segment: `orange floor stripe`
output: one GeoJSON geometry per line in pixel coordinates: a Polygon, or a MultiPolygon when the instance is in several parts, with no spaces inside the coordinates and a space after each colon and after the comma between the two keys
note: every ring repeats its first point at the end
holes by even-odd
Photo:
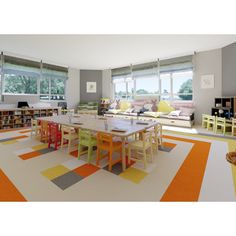
{"type": "Polygon", "coordinates": [[[28,138],[28,136],[24,135],[20,136],[12,137],[13,139],[17,139],[28,138]]]}
{"type": "Polygon", "coordinates": [[[190,142],[194,144],[193,147],[187,156],[185,160],[179,170],[164,194],[161,199],[161,201],[198,201],[199,196],[207,162],[209,154],[211,143],[200,141],[182,138],[170,136],[164,136],[164,138],[181,141],[186,142],[190,142]]]}
{"type": "Polygon", "coordinates": [[[30,133],[31,131],[32,130],[28,130],[24,131],[20,131],[19,133],[30,133]]]}
{"type": "Polygon", "coordinates": [[[4,129],[0,130],[0,133],[3,133],[15,131],[27,129],[29,127],[22,127],[20,128],[16,128],[4,129]]]}
{"type": "Polygon", "coordinates": [[[42,155],[40,152],[36,151],[32,151],[32,152],[20,155],[18,156],[23,160],[27,160],[38,156],[42,155]]]}
{"type": "Polygon", "coordinates": [[[175,143],[163,142],[162,144],[164,147],[173,148],[177,145],[175,143]]]}
{"type": "Polygon", "coordinates": [[[17,189],[4,173],[0,168],[0,201],[26,201],[26,200],[23,196],[17,189]]]}

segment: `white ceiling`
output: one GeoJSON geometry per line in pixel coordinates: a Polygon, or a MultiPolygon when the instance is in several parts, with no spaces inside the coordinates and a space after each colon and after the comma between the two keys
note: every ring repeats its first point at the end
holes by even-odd
{"type": "Polygon", "coordinates": [[[0,35],[0,50],[15,55],[28,57],[34,59],[41,59],[49,63],[54,63],[80,69],[102,69],[113,68],[133,64],[147,62],[153,60],[177,56],[186,55],[190,53],[214,49],[223,47],[231,43],[236,42],[236,35],[0,35]]]}

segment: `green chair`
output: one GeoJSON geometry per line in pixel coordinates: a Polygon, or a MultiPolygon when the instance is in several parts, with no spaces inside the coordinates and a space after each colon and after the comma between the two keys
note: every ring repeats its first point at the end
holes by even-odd
{"type": "Polygon", "coordinates": [[[79,138],[78,155],[78,159],[80,159],[81,152],[82,150],[82,146],[88,147],[88,158],[87,160],[89,164],[91,162],[93,147],[96,146],[97,146],[97,141],[96,137],[94,137],[90,131],[81,129],[79,131],[79,138]]]}

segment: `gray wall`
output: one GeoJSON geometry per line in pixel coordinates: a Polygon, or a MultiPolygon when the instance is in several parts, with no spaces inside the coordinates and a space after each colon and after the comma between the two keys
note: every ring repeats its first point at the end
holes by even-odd
{"type": "Polygon", "coordinates": [[[201,121],[202,114],[211,114],[211,109],[214,105],[214,101],[215,97],[222,97],[222,49],[216,49],[216,50],[206,51],[198,53],[194,56],[194,67],[193,90],[193,98],[195,109],[195,123],[200,125],[201,121]],[[214,88],[210,89],[201,89],[201,75],[207,75],[212,73],[214,76],[215,84],[214,88]]]}
{"type": "Polygon", "coordinates": [[[102,84],[103,80],[102,75],[102,70],[80,70],[80,101],[86,102],[93,101],[98,101],[102,96],[102,84]],[[97,89],[96,93],[87,93],[86,90],[86,86],[87,82],[97,82],[97,89]]]}
{"type": "Polygon", "coordinates": [[[222,49],[222,82],[223,80],[222,87],[222,92],[223,96],[236,96],[236,43],[234,43],[232,44],[227,46],[222,49]]]}
{"type": "Polygon", "coordinates": [[[66,99],[68,108],[76,108],[80,100],[80,72],[78,69],[70,68],[69,67],[68,74],[69,79],[67,80],[66,87],[66,99]]]}
{"type": "Polygon", "coordinates": [[[113,86],[111,76],[111,69],[106,69],[108,70],[103,70],[102,73],[102,97],[107,98],[113,98],[113,86]]]}

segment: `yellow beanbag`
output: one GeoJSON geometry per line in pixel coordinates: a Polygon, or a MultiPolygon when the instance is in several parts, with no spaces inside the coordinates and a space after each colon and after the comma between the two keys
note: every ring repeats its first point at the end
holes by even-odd
{"type": "Polygon", "coordinates": [[[158,107],[158,112],[163,112],[168,113],[175,110],[171,105],[170,107],[170,105],[167,101],[163,101],[163,100],[159,102],[158,107]]]}
{"type": "Polygon", "coordinates": [[[125,111],[130,108],[131,108],[131,103],[126,101],[121,101],[120,104],[120,109],[121,111],[125,111]]]}

